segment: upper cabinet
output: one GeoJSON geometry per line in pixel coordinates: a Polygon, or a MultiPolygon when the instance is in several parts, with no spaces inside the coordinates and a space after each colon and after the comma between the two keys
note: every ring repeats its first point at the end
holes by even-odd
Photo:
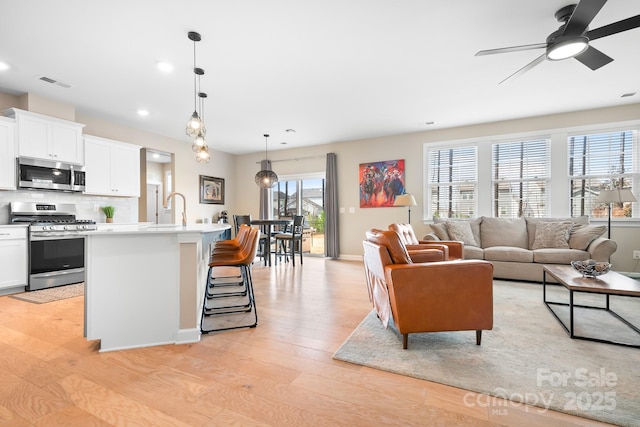
{"type": "Polygon", "coordinates": [[[82,129],[84,125],[23,110],[12,108],[4,112],[7,116],[15,118],[17,128],[18,156],[57,161],[80,165],[84,165],[84,149],[82,137],[82,129]]]}
{"type": "Polygon", "coordinates": [[[5,190],[16,190],[16,174],[15,170],[16,166],[15,143],[14,132],[14,124],[13,120],[0,117],[0,189],[5,190]]]}
{"type": "Polygon", "coordinates": [[[93,136],[85,135],[85,167],[86,179],[85,194],[116,196],[140,197],[140,146],[93,136]]]}

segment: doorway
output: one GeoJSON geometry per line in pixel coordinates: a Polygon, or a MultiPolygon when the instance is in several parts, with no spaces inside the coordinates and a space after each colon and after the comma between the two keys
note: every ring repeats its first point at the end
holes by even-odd
{"type": "Polygon", "coordinates": [[[155,149],[143,148],[141,155],[141,196],[139,200],[139,222],[148,222],[158,224],[170,224],[174,223],[173,212],[170,205],[165,209],[163,205],[163,202],[168,194],[173,191],[173,184],[174,158],[174,154],[161,151],[155,149]]]}
{"type": "Polygon", "coordinates": [[[319,256],[324,256],[325,192],[325,178],[323,174],[309,174],[304,176],[294,176],[284,177],[273,187],[273,206],[275,218],[288,217],[295,215],[303,215],[305,219],[303,235],[303,253],[319,256]]]}

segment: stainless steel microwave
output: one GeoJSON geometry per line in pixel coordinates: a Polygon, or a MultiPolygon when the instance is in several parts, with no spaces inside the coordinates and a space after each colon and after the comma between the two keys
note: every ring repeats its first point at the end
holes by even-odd
{"type": "Polygon", "coordinates": [[[17,158],[17,180],[19,188],[32,189],[52,190],[72,192],[81,192],[85,190],[85,174],[84,167],[60,162],[36,159],[24,158],[17,158]]]}

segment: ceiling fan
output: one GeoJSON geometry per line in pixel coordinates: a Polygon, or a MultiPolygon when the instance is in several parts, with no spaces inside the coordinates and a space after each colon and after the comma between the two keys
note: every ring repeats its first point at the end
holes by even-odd
{"type": "Polygon", "coordinates": [[[544,43],[516,46],[479,51],[474,56],[479,56],[544,48],[546,52],[500,82],[500,84],[510,79],[520,76],[545,60],[561,60],[573,57],[594,71],[614,60],[589,44],[590,41],[632,29],[640,27],[640,15],[635,16],[609,24],[593,30],[589,30],[588,26],[608,0],[582,0],[577,4],[568,5],[558,10],[555,14],[555,18],[562,23],[559,29],[550,34],[544,43]]]}

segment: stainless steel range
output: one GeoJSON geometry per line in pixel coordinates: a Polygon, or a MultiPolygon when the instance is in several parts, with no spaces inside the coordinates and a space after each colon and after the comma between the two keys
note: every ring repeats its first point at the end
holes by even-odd
{"type": "Polygon", "coordinates": [[[29,281],[26,289],[30,291],[85,281],[85,239],[81,232],[95,230],[96,226],[93,220],[76,220],[76,206],[72,204],[62,204],[19,202],[11,202],[10,207],[10,222],[14,224],[29,223],[29,281]]]}

